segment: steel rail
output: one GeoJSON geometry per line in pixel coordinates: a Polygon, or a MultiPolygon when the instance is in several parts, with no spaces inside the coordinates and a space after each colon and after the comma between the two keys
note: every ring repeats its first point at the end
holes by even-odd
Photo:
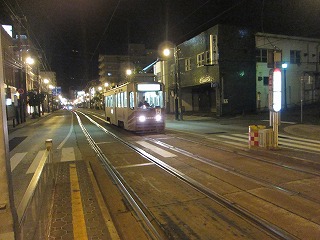
{"type": "MultiPolygon", "coordinates": [[[[108,159],[101,150],[90,135],[89,133],[82,123],[82,122],[79,115],[75,112],[74,112],[77,117],[78,123],[84,134],[87,139],[88,142],[97,155],[103,165],[105,169],[109,174],[112,178],[115,183],[118,187],[118,188],[126,199],[136,214],[142,222],[148,233],[152,239],[163,239],[143,211],[140,207],[139,205],[131,195],[130,193],[116,172],[117,172],[113,167],[108,159]]],[[[82,114],[90,120],[87,116],[80,112],[82,114]]]]}
{"type": "Polygon", "coordinates": [[[123,143],[147,159],[153,162],[161,168],[173,175],[203,194],[233,212],[237,215],[246,219],[255,225],[268,234],[278,239],[287,240],[294,240],[298,238],[289,233],[273,224],[253,214],[240,206],[237,205],[225,198],[219,194],[208,188],[197,181],[178,170],[174,168],[157,158],[138,147],[122,139],[115,134],[109,131],[103,127],[95,121],[86,115],[82,113],[85,116],[93,123],[98,127],[108,134],[111,134],[115,138],[123,143]]]}
{"type": "MultiPolygon", "coordinates": [[[[171,145],[152,138],[148,138],[148,140],[158,145],[171,150],[202,162],[209,165],[232,173],[233,174],[247,179],[253,181],[266,187],[268,187],[285,192],[289,194],[298,196],[303,197],[303,198],[313,202],[319,204],[319,200],[313,198],[299,192],[295,191],[279,186],[267,181],[258,178],[246,173],[242,171],[236,170],[234,168],[222,163],[215,162],[214,160],[199,156],[182,149],[175,147],[171,145]]],[[[307,174],[314,175],[316,175],[315,174],[304,171],[300,171],[296,169],[290,169],[288,170],[293,170],[307,174]]],[[[252,157],[248,155],[247,157],[255,159],[257,159],[256,157],[252,157]]],[[[276,166],[280,166],[277,163],[276,166]]],[[[317,174],[316,176],[320,176],[320,173],[319,175],[317,174]]]]}

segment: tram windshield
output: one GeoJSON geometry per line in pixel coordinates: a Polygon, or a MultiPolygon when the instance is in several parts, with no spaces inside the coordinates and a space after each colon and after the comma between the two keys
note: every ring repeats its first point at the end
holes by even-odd
{"type": "Polygon", "coordinates": [[[143,108],[163,108],[164,106],[163,96],[163,92],[161,89],[161,85],[159,84],[138,84],[137,87],[136,97],[137,103],[136,103],[138,107],[143,108]]]}

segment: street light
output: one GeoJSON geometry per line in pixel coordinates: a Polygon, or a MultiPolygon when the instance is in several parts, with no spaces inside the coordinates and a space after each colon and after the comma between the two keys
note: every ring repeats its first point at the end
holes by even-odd
{"type": "Polygon", "coordinates": [[[179,49],[176,47],[172,48],[166,48],[163,50],[163,54],[165,57],[169,57],[171,54],[171,50],[169,49],[173,49],[173,53],[175,65],[175,89],[175,96],[174,94],[175,102],[174,100],[175,106],[175,120],[183,120],[182,111],[181,93],[180,88],[180,69],[178,53],[179,49]]]}

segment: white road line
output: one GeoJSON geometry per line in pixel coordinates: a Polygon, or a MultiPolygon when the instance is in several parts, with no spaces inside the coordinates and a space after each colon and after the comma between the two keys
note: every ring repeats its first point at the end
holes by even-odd
{"type": "Polygon", "coordinates": [[[22,152],[24,153],[19,153],[13,154],[15,155],[10,158],[11,172],[15,169],[16,166],[20,163],[27,153],[28,152],[22,152]]]}
{"type": "Polygon", "coordinates": [[[222,136],[218,135],[217,135],[218,137],[227,139],[234,140],[242,142],[248,142],[248,136],[247,138],[241,137],[242,138],[236,137],[232,136],[234,135],[229,136],[231,135],[220,135],[222,136]]]}
{"type": "Polygon", "coordinates": [[[176,157],[176,155],[162,149],[156,146],[146,142],[147,141],[139,141],[135,142],[142,146],[147,148],[160,155],[163,157],[176,157]]]}
{"type": "Polygon", "coordinates": [[[279,134],[279,136],[280,138],[291,139],[297,140],[305,142],[316,143],[320,144],[320,141],[316,140],[308,139],[297,137],[285,135],[279,134]]]}
{"type": "Polygon", "coordinates": [[[279,144],[285,146],[293,147],[295,149],[301,149],[310,150],[318,152],[320,151],[319,147],[313,147],[302,145],[301,143],[295,144],[288,142],[284,143],[281,141],[279,141],[279,144]]]}
{"type": "Polygon", "coordinates": [[[34,173],[36,170],[39,164],[41,159],[45,152],[45,150],[42,150],[38,152],[35,158],[32,163],[29,167],[26,173],[27,174],[34,173]]]}
{"type": "Polygon", "coordinates": [[[71,161],[75,161],[75,156],[74,149],[73,147],[69,147],[67,148],[62,148],[61,158],[61,162],[71,161]]]}
{"type": "Polygon", "coordinates": [[[69,138],[72,132],[73,128],[73,114],[71,114],[71,124],[69,132],[65,139],[63,140],[57,148],[57,149],[61,149],[65,143],[69,138]]]}
{"type": "MultiPolygon", "coordinates": [[[[320,141],[315,140],[307,139],[291,136],[281,134],[280,136],[279,134],[279,145],[281,145],[285,147],[296,149],[311,150],[311,151],[320,152],[320,141]]],[[[238,134],[226,135],[222,135],[218,134],[220,135],[215,135],[219,138],[233,140],[237,142],[226,141],[222,140],[223,142],[239,146],[239,143],[235,143],[238,142],[247,142],[248,140],[247,134],[238,134]]],[[[212,138],[210,139],[217,140],[217,138],[216,138],[212,138]]]]}

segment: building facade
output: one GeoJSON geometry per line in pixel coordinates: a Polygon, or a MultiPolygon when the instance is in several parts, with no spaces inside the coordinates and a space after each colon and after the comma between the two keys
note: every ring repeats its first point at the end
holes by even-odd
{"type": "Polygon", "coordinates": [[[301,105],[301,100],[306,104],[319,101],[319,90],[320,86],[319,77],[320,39],[306,38],[290,36],[261,33],[256,33],[256,69],[257,101],[257,110],[267,110],[269,107],[268,88],[269,72],[275,67],[281,68],[282,74],[282,107],[283,109],[301,105]],[[279,59],[275,61],[274,53],[279,53],[279,59]]]}
{"type": "Polygon", "coordinates": [[[178,111],[208,113],[218,116],[269,110],[269,76],[272,70],[276,67],[282,71],[282,106],[287,107],[293,107],[302,101],[307,102],[319,101],[319,80],[318,76],[319,60],[319,39],[312,39],[270,34],[255,33],[251,30],[239,27],[224,25],[217,25],[178,45],[173,47],[175,54],[169,58],[160,62],[154,67],[154,71],[158,78],[166,84],[166,95],[167,111],[173,113],[179,107],[178,111]],[[175,104],[178,98],[179,106],[175,104]]]}
{"type": "Polygon", "coordinates": [[[144,44],[128,44],[128,55],[99,55],[99,79],[102,84],[107,83],[111,85],[116,85],[125,82],[131,78],[126,71],[131,69],[132,73],[138,73],[151,63],[157,59],[157,52],[154,50],[146,49],[144,44]]]}
{"type": "Polygon", "coordinates": [[[217,25],[187,41],[180,44],[174,48],[176,53],[174,57],[155,66],[156,75],[168,79],[168,92],[166,96],[168,112],[173,112],[175,107],[174,104],[175,98],[179,97],[179,111],[188,112],[199,112],[216,114],[217,116],[255,111],[255,41],[254,34],[247,29],[224,25],[217,25]],[[161,67],[161,64],[168,64],[168,67],[161,67]],[[166,72],[161,73],[161,70],[168,70],[167,74],[166,72]]]}

